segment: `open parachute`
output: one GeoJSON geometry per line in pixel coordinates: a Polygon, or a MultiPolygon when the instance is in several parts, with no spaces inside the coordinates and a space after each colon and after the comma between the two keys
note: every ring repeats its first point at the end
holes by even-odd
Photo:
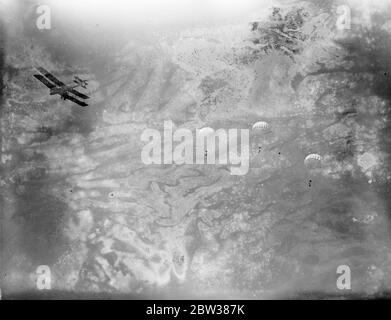
{"type": "Polygon", "coordinates": [[[306,156],[304,160],[304,164],[309,168],[317,168],[321,166],[322,157],[318,154],[313,153],[306,156]]]}
{"type": "Polygon", "coordinates": [[[261,132],[266,133],[271,131],[271,127],[270,126],[267,122],[263,121],[259,121],[255,123],[254,123],[252,127],[252,129],[258,132],[261,132]]]}

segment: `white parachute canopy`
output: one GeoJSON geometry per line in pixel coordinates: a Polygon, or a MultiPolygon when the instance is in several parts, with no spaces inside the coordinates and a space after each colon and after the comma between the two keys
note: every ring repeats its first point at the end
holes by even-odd
{"type": "Polygon", "coordinates": [[[270,126],[267,122],[263,121],[259,121],[255,123],[252,127],[253,130],[262,131],[262,132],[266,132],[270,131],[270,126]]]}
{"type": "Polygon", "coordinates": [[[312,153],[314,154],[311,154],[307,155],[304,161],[304,163],[306,166],[311,168],[318,167],[321,165],[322,157],[318,154],[312,153]]]}

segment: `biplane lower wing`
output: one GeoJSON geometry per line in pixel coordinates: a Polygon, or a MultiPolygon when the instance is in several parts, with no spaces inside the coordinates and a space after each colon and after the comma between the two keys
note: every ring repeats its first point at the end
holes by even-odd
{"type": "Polygon", "coordinates": [[[54,88],[55,86],[56,88],[56,85],[49,81],[43,76],[38,74],[34,74],[33,76],[44,84],[50,89],[54,88]]]}
{"type": "Polygon", "coordinates": [[[90,97],[86,95],[81,93],[74,89],[70,89],[72,90],[69,90],[69,92],[83,99],[87,99],[90,97]]]}
{"type": "Polygon", "coordinates": [[[63,93],[63,98],[66,99],[67,99],[83,107],[88,106],[88,104],[83,101],[81,101],[72,96],[71,96],[66,93],[64,95],[63,93]]]}

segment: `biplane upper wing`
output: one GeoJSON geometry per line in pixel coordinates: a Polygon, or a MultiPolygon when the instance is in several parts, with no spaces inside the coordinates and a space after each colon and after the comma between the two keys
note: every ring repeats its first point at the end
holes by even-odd
{"type": "Polygon", "coordinates": [[[68,91],[75,95],[83,99],[87,99],[90,98],[90,97],[82,93],[81,93],[74,89],[72,89],[68,91]]]}
{"type": "Polygon", "coordinates": [[[42,74],[56,85],[60,87],[66,85],[63,82],[58,79],[48,71],[42,67],[37,67],[37,68],[42,74]]]}
{"type": "Polygon", "coordinates": [[[56,88],[56,85],[49,81],[43,76],[39,74],[34,74],[33,76],[44,84],[50,89],[54,88],[55,86],[56,88]]]}
{"type": "Polygon", "coordinates": [[[63,95],[64,98],[69,100],[83,107],[88,106],[88,104],[83,101],[81,101],[70,95],[66,93],[64,94],[63,95]]]}

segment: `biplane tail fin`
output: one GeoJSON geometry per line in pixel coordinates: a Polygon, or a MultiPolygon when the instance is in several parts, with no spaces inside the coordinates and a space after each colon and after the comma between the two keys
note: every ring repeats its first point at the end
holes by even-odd
{"type": "Polygon", "coordinates": [[[87,80],[82,79],[77,76],[75,76],[74,82],[80,85],[81,87],[86,88],[87,88],[88,82],[87,80]]]}

